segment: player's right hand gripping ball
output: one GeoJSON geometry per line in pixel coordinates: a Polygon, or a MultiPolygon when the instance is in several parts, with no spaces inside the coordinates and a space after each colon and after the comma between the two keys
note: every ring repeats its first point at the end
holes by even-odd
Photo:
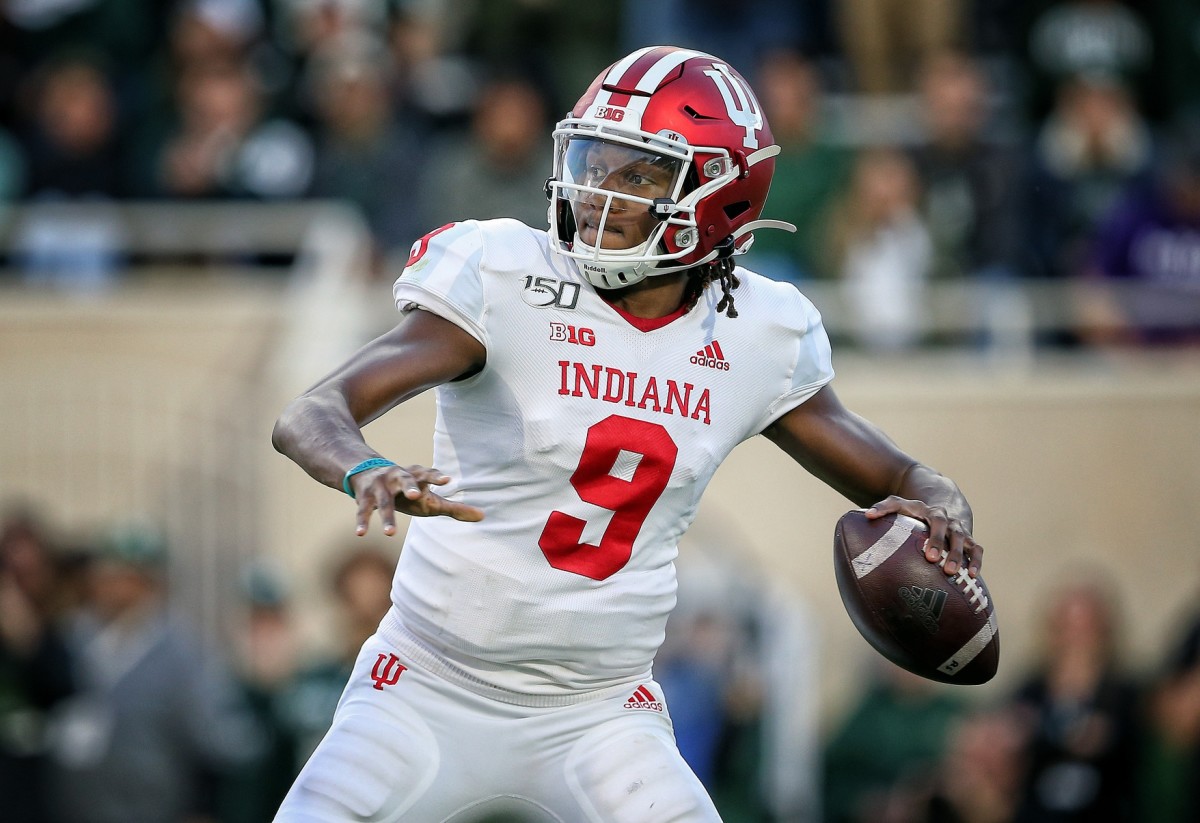
{"type": "Polygon", "coordinates": [[[974,685],[989,681],[997,672],[999,657],[998,629],[992,599],[981,577],[971,578],[964,569],[948,577],[938,565],[925,560],[923,547],[928,529],[921,521],[895,513],[870,521],[863,510],[851,510],[838,521],[834,539],[834,562],[839,590],[849,616],[863,637],[882,655],[904,669],[938,682],[974,685]]]}

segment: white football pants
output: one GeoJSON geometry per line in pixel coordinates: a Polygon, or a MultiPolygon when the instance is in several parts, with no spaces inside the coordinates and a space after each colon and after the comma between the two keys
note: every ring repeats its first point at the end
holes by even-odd
{"type": "Polygon", "coordinates": [[[450,823],[711,823],[720,819],[704,789],[677,750],[670,719],[659,685],[651,680],[602,690],[568,706],[534,707],[499,701],[429,671],[420,654],[399,649],[377,634],[365,642],[330,729],[294,783],[275,818],[278,823],[450,823]]]}

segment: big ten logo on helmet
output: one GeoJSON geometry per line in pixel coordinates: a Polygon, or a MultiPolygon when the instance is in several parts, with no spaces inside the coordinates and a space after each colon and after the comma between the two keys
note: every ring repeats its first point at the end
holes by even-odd
{"type": "Polygon", "coordinates": [[[610,120],[616,122],[622,121],[625,113],[623,109],[606,106],[599,106],[596,110],[596,115],[597,119],[610,120]]]}
{"type": "Polygon", "coordinates": [[[524,282],[522,298],[528,305],[538,308],[551,307],[570,310],[575,309],[579,299],[580,287],[578,283],[559,281],[549,277],[536,277],[529,275],[524,277],[524,282]]]}
{"type": "Polygon", "coordinates": [[[550,341],[565,341],[569,343],[589,347],[594,346],[596,342],[595,333],[592,329],[584,327],[580,328],[559,322],[554,321],[550,322],[550,341]]]}

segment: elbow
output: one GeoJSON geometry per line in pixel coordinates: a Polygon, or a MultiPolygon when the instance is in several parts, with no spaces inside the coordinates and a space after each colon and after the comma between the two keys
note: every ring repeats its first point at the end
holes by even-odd
{"type": "Polygon", "coordinates": [[[275,450],[281,454],[286,454],[285,439],[284,431],[281,427],[281,420],[277,420],[273,428],[271,436],[271,443],[275,450]]]}
{"type": "Polygon", "coordinates": [[[286,456],[289,452],[289,446],[292,440],[292,432],[294,428],[296,414],[294,401],[285,408],[276,421],[271,434],[271,442],[276,451],[286,456]]]}

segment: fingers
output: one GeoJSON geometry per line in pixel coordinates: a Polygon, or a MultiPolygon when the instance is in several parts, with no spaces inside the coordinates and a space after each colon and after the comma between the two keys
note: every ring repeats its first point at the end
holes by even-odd
{"type": "Polygon", "coordinates": [[[422,466],[415,465],[404,468],[402,473],[407,476],[407,481],[403,483],[401,487],[396,489],[396,493],[402,493],[406,499],[417,500],[428,490],[429,486],[434,485],[440,486],[448,483],[450,478],[434,468],[427,468],[422,466]]]}
{"type": "Polygon", "coordinates": [[[384,534],[390,537],[397,533],[396,512],[414,516],[447,516],[467,522],[479,522],[485,515],[479,508],[455,501],[451,501],[434,493],[432,488],[446,485],[452,479],[435,468],[413,465],[405,467],[393,466],[365,472],[352,478],[357,504],[356,534],[363,537],[368,531],[372,512],[378,511],[384,534]]]}
{"type": "Polygon", "coordinates": [[[904,503],[914,503],[918,501],[909,501],[894,494],[883,500],[876,503],[866,510],[866,517],[869,519],[877,519],[891,513],[900,512],[904,503]]]}
{"type": "Polygon", "coordinates": [[[957,574],[964,564],[964,550],[965,542],[968,536],[960,524],[947,521],[946,531],[948,555],[947,560],[943,568],[947,575],[957,574]]]}
{"type": "Polygon", "coordinates": [[[416,490],[411,486],[407,487],[398,502],[398,509],[413,516],[448,516],[464,522],[477,522],[485,518],[482,509],[457,501],[453,501],[434,493],[433,488],[437,486],[445,486],[451,479],[435,469],[424,469],[420,472],[412,470],[421,467],[410,467],[409,472],[416,480],[416,490]]]}
{"type": "Polygon", "coordinates": [[[395,488],[399,487],[403,481],[398,475],[406,474],[403,470],[393,466],[360,473],[350,480],[354,488],[357,505],[356,532],[357,536],[363,536],[368,532],[371,513],[377,511],[385,535],[392,536],[396,533],[395,511],[395,488]]]}
{"type": "Polygon", "coordinates": [[[965,546],[966,553],[968,560],[968,572],[971,577],[977,577],[980,572],[983,560],[984,547],[972,538],[968,537],[965,546]]]}
{"type": "Polygon", "coordinates": [[[438,510],[434,514],[448,516],[463,522],[478,522],[484,519],[484,511],[478,508],[459,502],[447,500],[439,496],[430,494],[429,496],[437,502],[438,510]]]}
{"type": "Polygon", "coordinates": [[[873,505],[866,512],[867,519],[877,519],[891,513],[903,514],[921,520],[927,524],[929,531],[924,547],[926,561],[940,564],[945,574],[954,576],[965,564],[971,577],[977,576],[982,563],[983,548],[972,537],[962,520],[951,517],[945,508],[938,506],[929,506],[918,500],[911,500],[893,495],[873,505]]]}

